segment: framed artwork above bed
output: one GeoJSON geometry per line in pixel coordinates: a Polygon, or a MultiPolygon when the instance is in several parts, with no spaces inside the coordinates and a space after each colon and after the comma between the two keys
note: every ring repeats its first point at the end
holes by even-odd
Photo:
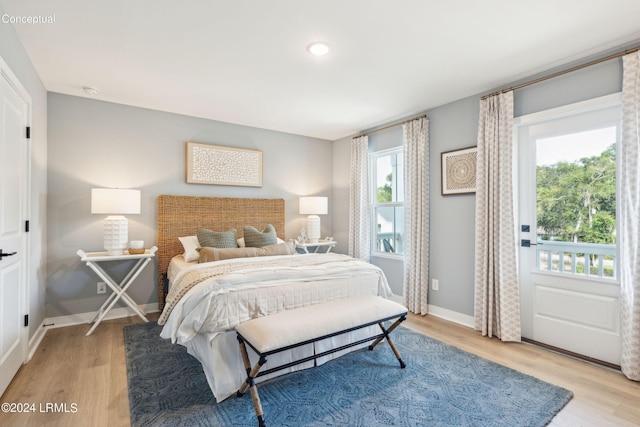
{"type": "Polygon", "coordinates": [[[186,142],[186,183],[239,186],[262,187],[263,151],[191,142],[186,142]]]}

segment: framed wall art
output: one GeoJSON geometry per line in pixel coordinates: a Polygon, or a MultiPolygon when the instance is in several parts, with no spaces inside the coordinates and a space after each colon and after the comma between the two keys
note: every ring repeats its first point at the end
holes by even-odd
{"type": "Polygon", "coordinates": [[[441,172],[442,170],[441,185],[442,195],[463,194],[474,193],[476,190],[476,175],[477,153],[477,146],[441,153],[441,172]]]}
{"type": "Polygon", "coordinates": [[[263,155],[262,151],[193,142],[186,142],[186,183],[239,186],[262,187],[263,155]]]}

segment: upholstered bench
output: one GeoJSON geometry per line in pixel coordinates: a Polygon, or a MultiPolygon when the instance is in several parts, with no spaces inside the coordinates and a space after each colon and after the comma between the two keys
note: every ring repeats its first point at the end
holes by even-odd
{"type": "Polygon", "coordinates": [[[244,322],[236,327],[242,358],[248,377],[236,394],[240,397],[249,387],[260,427],[265,426],[263,411],[254,378],[307,362],[357,345],[372,341],[368,348],[372,350],[379,342],[386,339],[399,362],[402,369],[406,366],[389,335],[406,318],[407,310],[404,306],[384,298],[369,295],[352,297],[285,311],[244,322]],[[344,345],[284,364],[259,372],[270,355],[364,328],[376,324],[380,325],[381,333],[344,345]],[[258,361],[252,369],[246,346],[252,347],[258,356],[258,361]],[[383,322],[396,319],[389,328],[385,328],[383,322]]]}

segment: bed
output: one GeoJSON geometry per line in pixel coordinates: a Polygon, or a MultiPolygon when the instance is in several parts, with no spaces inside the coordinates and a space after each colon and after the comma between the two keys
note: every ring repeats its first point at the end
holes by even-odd
{"type": "MultiPolygon", "coordinates": [[[[273,314],[281,311],[359,295],[378,295],[388,298],[391,293],[385,277],[380,269],[368,263],[335,253],[317,254],[273,255],[267,251],[265,256],[231,258],[210,262],[185,262],[180,238],[194,235],[198,229],[225,231],[235,227],[239,238],[243,238],[243,227],[249,225],[262,231],[269,223],[274,227],[281,243],[271,247],[294,247],[285,241],[284,199],[226,198],[161,195],[158,199],[158,286],[159,305],[163,310],[158,323],[164,325],[161,336],[187,348],[188,352],[200,361],[211,389],[217,401],[222,401],[235,392],[246,377],[235,332],[235,326],[249,319],[273,314]]],[[[280,354],[271,361],[276,364],[303,357],[361,339],[378,331],[373,327],[303,346],[280,354]]],[[[360,347],[354,347],[271,375],[309,368],[360,347]]],[[[267,375],[260,379],[265,380],[271,377],[267,375]]]]}

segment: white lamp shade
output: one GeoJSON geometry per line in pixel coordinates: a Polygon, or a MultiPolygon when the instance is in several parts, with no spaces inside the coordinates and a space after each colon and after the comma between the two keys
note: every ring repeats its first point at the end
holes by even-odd
{"type": "Polygon", "coordinates": [[[122,255],[128,241],[128,220],[120,214],[140,214],[140,190],[124,189],[92,189],[91,200],[91,212],[94,214],[111,214],[104,220],[104,247],[109,255],[122,255]]]}
{"type": "Polygon", "coordinates": [[[299,213],[305,215],[323,215],[328,213],[328,197],[301,197],[299,201],[299,213]]]}
{"type": "Polygon", "coordinates": [[[91,212],[94,214],[140,214],[140,190],[130,189],[110,189],[102,188],[100,189],[92,189],[91,196],[91,212]]]}

